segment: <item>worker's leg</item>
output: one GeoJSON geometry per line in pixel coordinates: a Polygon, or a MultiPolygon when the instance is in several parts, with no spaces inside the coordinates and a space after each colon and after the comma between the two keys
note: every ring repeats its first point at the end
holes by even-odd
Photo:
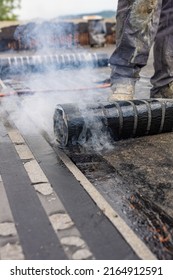
{"type": "Polygon", "coordinates": [[[151,79],[151,83],[154,85],[151,91],[151,97],[158,97],[173,98],[173,0],[163,0],[162,10],[160,20],[159,28],[156,36],[154,48],[154,65],[155,71],[154,75],[151,79]]]}
{"type": "Polygon", "coordinates": [[[112,69],[111,78],[112,87],[113,93],[110,97],[110,100],[117,99],[129,99],[133,98],[135,82],[139,77],[139,73],[141,69],[147,62],[149,54],[150,49],[155,37],[158,27],[160,14],[161,12],[162,0],[119,0],[118,7],[117,15],[116,32],[116,48],[114,52],[110,58],[110,64],[112,69]]]}

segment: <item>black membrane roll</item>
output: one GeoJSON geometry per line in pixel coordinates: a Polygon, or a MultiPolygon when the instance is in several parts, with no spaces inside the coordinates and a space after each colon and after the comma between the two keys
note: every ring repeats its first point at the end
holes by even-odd
{"type": "Polygon", "coordinates": [[[57,107],[54,114],[54,131],[56,138],[57,142],[62,146],[68,146],[68,144],[76,144],[79,139],[80,136],[84,127],[85,127],[85,123],[83,117],[82,117],[78,107],[70,104],[66,104],[63,106],[57,106],[57,107]]]}
{"type": "Polygon", "coordinates": [[[21,56],[14,56],[2,58],[0,60],[0,70],[1,74],[5,74],[9,72],[15,71],[16,74],[16,72],[27,71],[41,71],[45,70],[50,66],[51,66],[57,69],[73,68],[78,67],[84,67],[88,66],[95,67],[103,67],[108,66],[108,55],[104,53],[87,53],[79,52],[77,53],[66,53],[51,55],[43,55],[21,56]]]}
{"type": "Polygon", "coordinates": [[[171,132],[173,128],[173,100],[159,99],[161,100],[152,99],[147,100],[117,101],[112,103],[92,104],[87,104],[84,108],[79,105],[73,104],[61,104],[56,107],[54,115],[54,131],[58,144],[63,147],[70,145],[70,144],[75,145],[78,143],[87,141],[92,136],[94,131],[99,136],[100,133],[109,133],[112,139],[116,141],[133,137],[138,137],[148,135],[152,135],[167,132],[171,132]]]}

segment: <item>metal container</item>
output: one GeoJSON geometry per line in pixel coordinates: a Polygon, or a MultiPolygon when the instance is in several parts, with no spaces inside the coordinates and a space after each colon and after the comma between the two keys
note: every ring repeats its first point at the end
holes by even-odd
{"type": "Polygon", "coordinates": [[[173,128],[173,100],[165,100],[167,99],[160,100],[153,99],[149,100],[118,101],[113,103],[91,104],[86,105],[85,108],[79,106],[81,105],[71,104],[65,104],[57,105],[54,115],[54,133],[59,146],[64,147],[70,145],[75,145],[79,143],[87,141],[93,135],[93,131],[100,133],[108,133],[113,141],[116,141],[133,137],[138,137],[148,135],[152,135],[167,132],[171,132],[173,128]]]}

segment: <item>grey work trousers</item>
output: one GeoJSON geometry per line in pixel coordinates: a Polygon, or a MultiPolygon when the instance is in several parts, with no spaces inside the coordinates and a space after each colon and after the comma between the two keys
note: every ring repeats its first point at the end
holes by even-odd
{"type": "Polygon", "coordinates": [[[116,48],[111,57],[110,58],[110,64],[112,67],[112,79],[119,77],[128,77],[134,79],[138,79],[141,68],[147,64],[150,50],[154,42],[154,74],[151,78],[151,82],[153,86],[153,92],[173,81],[173,0],[119,0],[117,12],[116,35],[116,48]]]}

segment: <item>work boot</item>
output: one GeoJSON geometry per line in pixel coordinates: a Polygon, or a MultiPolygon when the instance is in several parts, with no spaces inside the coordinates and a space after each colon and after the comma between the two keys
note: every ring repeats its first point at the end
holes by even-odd
{"type": "Polygon", "coordinates": [[[109,96],[108,101],[125,100],[132,100],[134,96],[135,90],[135,80],[128,78],[124,78],[120,77],[122,78],[113,79],[111,80],[111,84],[112,94],[109,96]]]}
{"type": "Polygon", "coordinates": [[[173,99],[173,81],[167,85],[164,86],[157,89],[151,90],[151,98],[162,98],[173,99]]]}

